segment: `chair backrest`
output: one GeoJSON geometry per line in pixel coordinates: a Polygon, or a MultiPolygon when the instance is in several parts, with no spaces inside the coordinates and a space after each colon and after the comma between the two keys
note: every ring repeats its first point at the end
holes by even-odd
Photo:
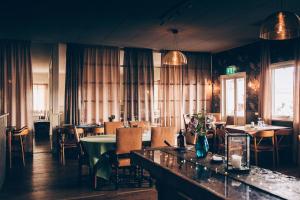
{"type": "Polygon", "coordinates": [[[102,127],[97,127],[93,128],[93,134],[96,135],[103,135],[104,133],[104,128],[102,127]]]}
{"type": "Polygon", "coordinates": [[[117,128],[121,128],[123,127],[123,123],[121,122],[104,122],[104,128],[105,134],[114,134],[114,135],[116,134],[116,130],[117,128]]]}
{"type": "Polygon", "coordinates": [[[274,131],[272,130],[267,130],[263,131],[260,131],[254,134],[256,135],[253,135],[257,138],[273,138],[274,136],[274,131]]]}
{"type": "Polygon", "coordinates": [[[80,142],[80,138],[84,137],[84,129],[82,128],[76,128],[75,126],[74,130],[76,142],[79,143],[80,142]]]}
{"type": "Polygon", "coordinates": [[[129,124],[130,127],[134,127],[145,128],[149,125],[149,123],[144,121],[130,121],[129,124]]]}
{"type": "Polygon", "coordinates": [[[24,136],[29,134],[29,128],[26,126],[23,127],[19,129],[13,131],[15,132],[13,132],[15,136],[17,133],[17,135],[24,136]]]}
{"type": "Polygon", "coordinates": [[[185,132],[185,134],[186,144],[191,145],[195,145],[196,141],[196,135],[189,132],[185,132]]]}
{"type": "Polygon", "coordinates": [[[226,125],[234,125],[234,116],[227,116],[226,119],[226,125]]]}
{"type": "Polygon", "coordinates": [[[168,146],[164,143],[165,139],[169,144],[174,145],[175,145],[176,130],[175,127],[152,127],[151,130],[151,146],[152,148],[159,147],[168,146]]]}
{"type": "Polygon", "coordinates": [[[136,150],[140,150],[142,147],[142,128],[118,128],[116,131],[116,154],[127,154],[131,152],[129,151],[136,150]]]}
{"type": "Polygon", "coordinates": [[[217,122],[220,121],[221,121],[221,113],[208,113],[210,114],[215,118],[217,122]]]}

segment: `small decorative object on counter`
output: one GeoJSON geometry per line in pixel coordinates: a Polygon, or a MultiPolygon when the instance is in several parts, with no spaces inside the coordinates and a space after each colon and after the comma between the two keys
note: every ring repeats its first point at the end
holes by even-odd
{"type": "Polygon", "coordinates": [[[115,115],[111,115],[108,119],[109,119],[109,122],[113,122],[114,118],[115,120],[115,115]]]}
{"type": "Polygon", "coordinates": [[[185,148],[185,138],[183,134],[182,130],[181,128],[177,137],[177,147],[180,148],[185,148]]]}
{"type": "Polygon", "coordinates": [[[225,153],[227,169],[228,171],[249,172],[250,168],[250,135],[245,133],[226,133],[225,146],[225,153]]]}

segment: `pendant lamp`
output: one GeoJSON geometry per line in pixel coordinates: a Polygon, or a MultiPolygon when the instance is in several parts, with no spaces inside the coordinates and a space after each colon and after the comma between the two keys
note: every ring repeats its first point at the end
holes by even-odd
{"type": "MultiPolygon", "coordinates": [[[[187,60],[186,56],[180,51],[178,50],[170,50],[172,51],[168,51],[166,55],[164,56],[162,61],[163,65],[172,65],[174,66],[185,65],[187,64],[187,60]]],[[[175,47],[177,49],[177,40],[176,36],[178,32],[178,30],[176,29],[170,29],[171,33],[174,35],[175,47]]]]}

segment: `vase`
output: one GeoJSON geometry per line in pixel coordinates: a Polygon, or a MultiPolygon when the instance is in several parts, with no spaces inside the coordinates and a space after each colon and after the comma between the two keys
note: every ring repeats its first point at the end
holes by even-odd
{"type": "Polygon", "coordinates": [[[195,145],[196,155],[197,158],[205,158],[208,152],[209,148],[208,140],[207,139],[206,135],[202,133],[198,133],[196,136],[196,141],[195,145]]]}

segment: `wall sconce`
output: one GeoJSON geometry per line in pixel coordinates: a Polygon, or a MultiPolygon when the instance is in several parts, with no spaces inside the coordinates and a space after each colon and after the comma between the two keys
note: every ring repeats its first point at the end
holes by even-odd
{"type": "Polygon", "coordinates": [[[256,92],[257,92],[260,86],[260,84],[258,80],[256,79],[252,79],[254,80],[250,80],[248,83],[248,87],[255,91],[256,92]]]}

